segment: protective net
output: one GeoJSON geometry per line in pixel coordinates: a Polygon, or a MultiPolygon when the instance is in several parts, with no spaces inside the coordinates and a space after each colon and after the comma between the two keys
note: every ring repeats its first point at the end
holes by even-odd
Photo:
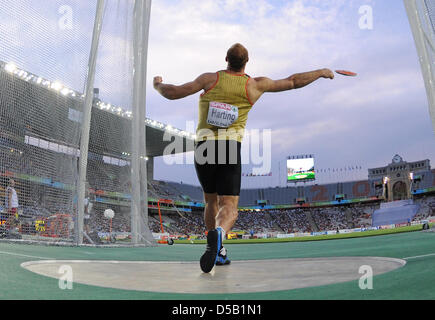
{"type": "Polygon", "coordinates": [[[435,1],[431,0],[404,0],[405,5],[416,45],[424,79],[429,103],[429,108],[434,130],[435,132],[435,1]]]}
{"type": "Polygon", "coordinates": [[[146,38],[149,21],[150,0],[95,0],[91,1],[71,0],[0,0],[0,197],[0,237],[92,243],[113,242],[154,244],[148,226],[147,205],[145,133],[145,113],[137,111],[144,94],[144,80],[132,72],[146,63],[146,38]],[[86,100],[90,91],[90,117],[86,117],[86,100]],[[80,173],[85,173],[85,180],[80,180],[80,173]],[[115,215],[106,215],[109,208],[115,215]],[[84,135],[88,126],[89,138],[84,135]],[[139,99],[136,92],[143,92],[139,99]],[[95,70],[91,62],[94,56],[95,70]]]}

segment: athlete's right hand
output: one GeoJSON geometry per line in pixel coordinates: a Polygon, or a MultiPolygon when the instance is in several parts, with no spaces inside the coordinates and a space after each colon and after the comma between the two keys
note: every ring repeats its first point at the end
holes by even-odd
{"type": "Polygon", "coordinates": [[[158,85],[159,84],[163,82],[163,80],[161,76],[160,76],[156,76],[155,78],[154,76],[153,85],[156,90],[158,85]]]}
{"type": "Polygon", "coordinates": [[[330,79],[334,79],[335,76],[333,72],[329,69],[325,69],[321,70],[323,71],[323,78],[330,79]]]}

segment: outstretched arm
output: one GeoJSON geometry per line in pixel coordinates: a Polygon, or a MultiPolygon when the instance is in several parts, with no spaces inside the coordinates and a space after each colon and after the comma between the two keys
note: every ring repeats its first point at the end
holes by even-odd
{"type": "Polygon", "coordinates": [[[334,79],[334,75],[332,71],[328,69],[322,69],[314,71],[308,72],[295,74],[285,79],[279,80],[272,80],[268,78],[263,77],[255,79],[257,84],[257,90],[262,93],[267,92],[278,92],[302,88],[321,78],[334,79]]]}
{"type": "Polygon", "coordinates": [[[215,77],[215,74],[203,74],[193,81],[184,84],[179,86],[170,84],[164,84],[162,79],[163,78],[159,76],[154,78],[154,88],[164,97],[171,100],[180,99],[196,93],[203,89],[205,90],[213,80],[213,77],[215,77]]]}

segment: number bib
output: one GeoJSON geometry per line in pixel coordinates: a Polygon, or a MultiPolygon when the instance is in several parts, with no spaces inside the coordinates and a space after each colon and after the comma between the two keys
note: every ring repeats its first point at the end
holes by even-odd
{"type": "Polygon", "coordinates": [[[228,128],[237,121],[238,117],[238,107],[229,104],[217,102],[210,102],[208,115],[207,122],[210,125],[223,128],[228,128]]]}

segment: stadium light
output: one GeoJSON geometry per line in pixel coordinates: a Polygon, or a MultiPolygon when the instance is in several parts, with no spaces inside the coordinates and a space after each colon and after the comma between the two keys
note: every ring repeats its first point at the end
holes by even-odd
{"type": "MultiPolygon", "coordinates": [[[[65,86],[58,81],[53,82],[31,73],[26,72],[25,70],[19,69],[15,63],[11,62],[7,64],[3,63],[3,67],[5,71],[14,75],[28,82],[31,81],[42,87],[48,88],[60,93],[65,96],[70,96],[77,99],[84,98],[84,95],[65,86]]],[[[185,131],[175,128],[171,125],[166,125],[158,121],[146,118],[145,122],[146,124],[162,130],[166,130],[169,132],[193,139],[196,139],[196,135],[193,133],[185,131]]],[[[99,101],[96,105],[99,109],[107,111],[122,117],[133,118],[132,112],[125,110],[121,107],[115,106],[99,101]]]]}
{"type": "Polygon", "coordinates": [[[4,69],[8,72],[13,73],[17,70],[17,66],[13,63],[9,63],[5,65],[4,69]]]}
{"type": "Polygon", "coordinates": [[[69,94],[70,90],[68,88],[64,88],[61,90],[61,94],[64,94],[62,95],[67,96],[69,94]]]}
{"type": "Polygon", "coordinates": [[[51,88],[55,90],[56,91],[60,91],[63,87],[64,86],[60,83],[56,81],[57,82],[55,82],[51,84],[51,88]]]}
{"type": "Polygon", "coordinates": [[[18,75],[18,76],[22,78],[26,78],[28,74],[28,73],[23,70],[19,70],[18,75]]]}

